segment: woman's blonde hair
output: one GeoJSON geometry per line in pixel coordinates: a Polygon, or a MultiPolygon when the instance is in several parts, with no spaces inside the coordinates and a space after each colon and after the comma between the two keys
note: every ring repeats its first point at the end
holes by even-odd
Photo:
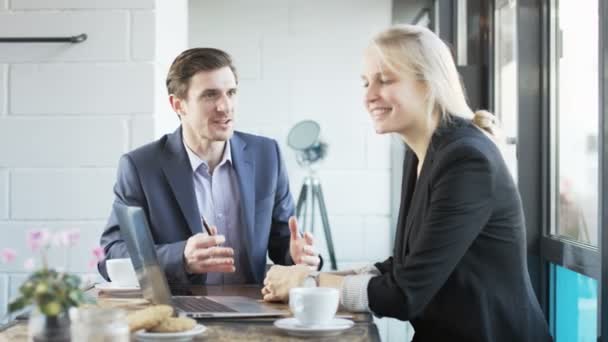
{"type": "Polygon", "coordinates": [[[501,135],[495,116],[487,111],[481,110],[473,112],[466,101],[464,89],[449,49],[443,41],[435,34],[425,27],[412,25],[396,25],[378,34],[373,38],[371,46],[376,49],[387,68],[396,73],[413,75],[426,84],[428,90],[427,105],[429,115],[435,110],[439,111],[442,120],[447,120],[449,114],[458,116],[470,120],[478,127],[498,143],[501,135]]]}

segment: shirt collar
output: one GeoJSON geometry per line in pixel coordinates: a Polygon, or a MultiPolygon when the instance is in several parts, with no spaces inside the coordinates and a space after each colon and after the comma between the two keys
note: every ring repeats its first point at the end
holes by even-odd
{"type": "MultiPolygon", "coordinates": [[[[182,141],[188,156],[192,169],[195,173],[202,163],[207,169],[208,167],[207,161],[203,160],[190,149],[184,141],[182,141]]],[[[228,162],[232,164],[231,148],[230,139],[226,143],[222,157],[221,161],[218,165],[218,167],[223,165],[224,163],[228,162]]]]}

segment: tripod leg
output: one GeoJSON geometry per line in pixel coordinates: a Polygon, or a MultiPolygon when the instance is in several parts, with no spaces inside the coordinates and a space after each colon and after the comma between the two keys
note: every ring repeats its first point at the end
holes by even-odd
{"type": "Polygon", "coordinates": [[[307,231],[309,231],[313,234],[314,234],[315,220],[316,220],[315,215],[315,195],[314,190],[315,186],[313,184],[311,187],[312,196],[311,194],[310,199],[311,212],[310,219],[310,229],[307,231]]]}
{"type": "Polygon", "coordinates": [[[318,202],[324,231],[331,264],[332,270],[337,270],[337,265],[331,232],[328,217],[321,186],[320,182],[317,181],[312,187],[313,191],[313,198],[315,195],[318,202]]]}
{"type": "Polygon", "coordinates": [[[308,180],[304,178],[300,192],[297,203],[296,208],[296,216],[298,220],[302,220],[302,227],[305,227],[306,216],[307,212],[307,197],[309,190],[308,180]],[[302,209],[304,209],[304,212],[302,212],[302,209]]]}

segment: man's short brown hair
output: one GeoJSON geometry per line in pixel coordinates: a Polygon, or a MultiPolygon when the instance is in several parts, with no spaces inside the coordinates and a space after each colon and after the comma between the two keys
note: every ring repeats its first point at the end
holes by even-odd
{"type": "Polygon", "coordinates": [[[238,79],[236,69],[233,64],[231,56],[227,53],[221,50],[213,48],[193,48],[185,51],[175,58],[169,70],[166,81],[166,84],[169,95],[172,94],[181,99],[187,99],[189,85],[191,77],[201,71],[213,71],[228,66],[233,73],[238,84],[238,79]]]}

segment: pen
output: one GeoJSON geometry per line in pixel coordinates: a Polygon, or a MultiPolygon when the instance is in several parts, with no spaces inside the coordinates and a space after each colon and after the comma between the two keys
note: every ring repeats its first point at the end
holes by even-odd
{"type": "Polygon", "coordinates": [[[206,221],[204,217],[204,216],[201,215],[201,219],[203,226],[205,230],[209,236],[213,235],[210,227],[206,221]]]}

